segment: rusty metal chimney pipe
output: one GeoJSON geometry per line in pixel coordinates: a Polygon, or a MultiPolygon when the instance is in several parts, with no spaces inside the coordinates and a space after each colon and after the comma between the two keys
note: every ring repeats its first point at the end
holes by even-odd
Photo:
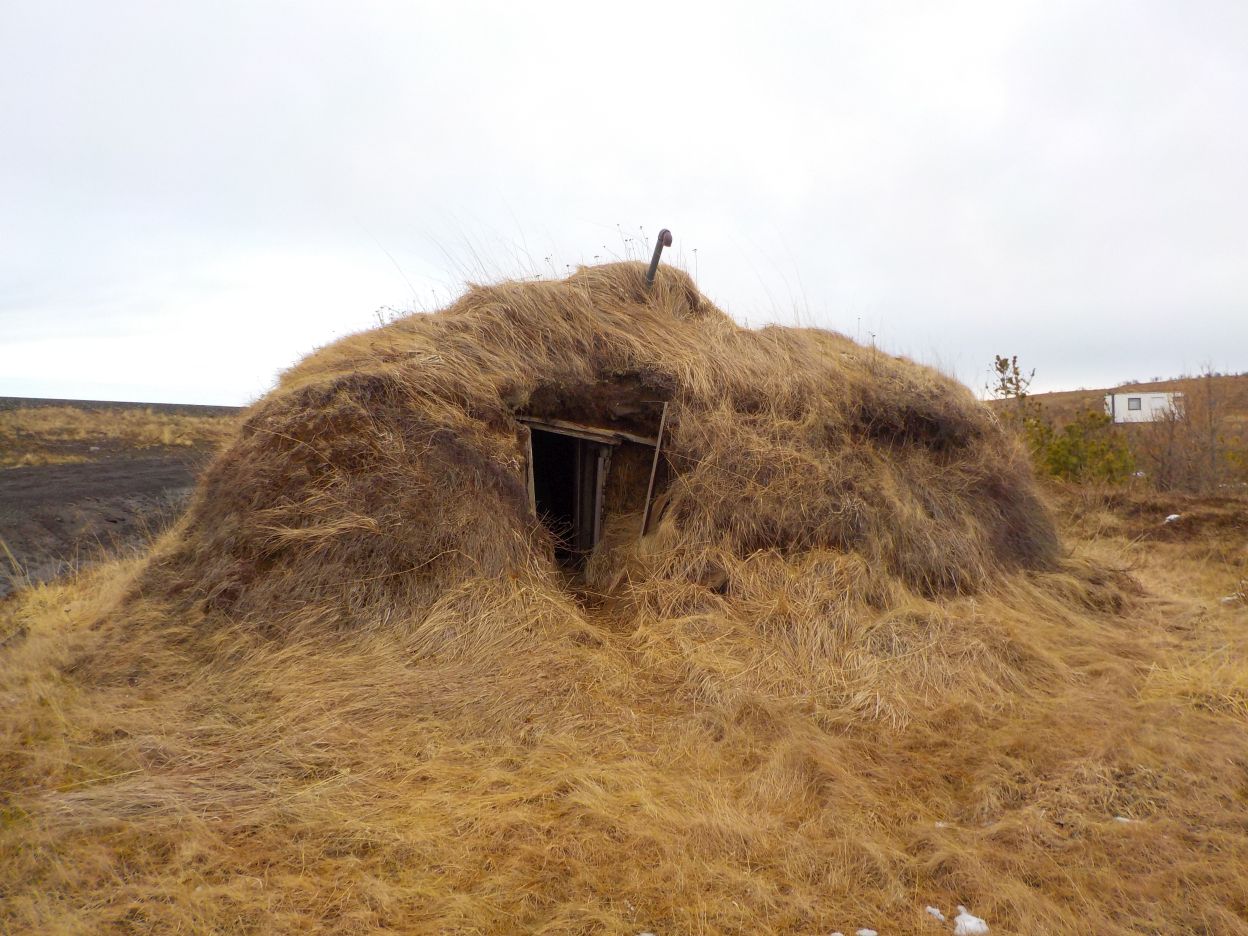
{"type": "Polygon", "coordinates": [[[659,232],[654,251],[646,276],[646,285],[647,289],[653,285],[663,249],[672,245],[673,239],[670,230],[664,228],[659,232]]]}

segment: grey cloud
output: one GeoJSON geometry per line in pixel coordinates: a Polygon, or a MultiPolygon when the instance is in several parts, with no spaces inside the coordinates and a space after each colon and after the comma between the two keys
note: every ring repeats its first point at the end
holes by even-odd
{"type": "Polygon", "coordinates": [[[1094,385],[1199,366],[1248,369],[1248,186],[1248,13],[1241,3],[696,4],[649,10],[579,4],[101,4],[11,3],[0,39],[0,117],[13,144],[0,149],[0,393],[89,385],[166,399],[241,402],[264,390],[276,371],[313,346],[369,324],[377,307],[442,303],[464,278],[562,273],[567,265],[645,250],[630,239],[667,224],[678,236],[673,258],[696,270],[702,289],[741,320],[819,323],[944,366],[975,386],[994,352],[1019,353],[1046,387],[1094,385]],[[154,348],[181,366],[150,367],[154,348]]]}

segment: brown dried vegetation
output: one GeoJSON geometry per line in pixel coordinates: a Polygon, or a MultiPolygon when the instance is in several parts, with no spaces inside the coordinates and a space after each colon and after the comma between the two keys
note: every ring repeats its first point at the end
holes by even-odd
{"type": "MultiPolygon", "coordinates": [[[[189,514],[142,560],[25,592],[0,610],[0,780],[1,921],[14,931],[221,932],[708,933],[933,932],[924,904],[968,904],[1000,933],[1248,932],[1245,715],[1190,693],[1211,632],[1236,612],[1220,607],[1196,637],[1167,628],[1178,601],[1152,598],[1117,564],[1108,536],[1088,532],[1087,556],[1064,555],[1019,447],[965,388],[927,370],[816,330],[739,328],[669,269],[647,295],[637,264],[587,269],[561,282],[475,287],[450,309],[349,338],[306,359],[254,408],[203,479],[189,514]],[[652,432],[656,401],[670,400],[670,445],[662,514],[649,536],[637,538],[636,498],[614,499],[605,541],[575,588],[553,564],[551,536],[528,512],[521,412],[652,432]]],[[[1234,699],[1243,675],[1244,639],[1223,628],[1219,699],[1234,699]]]]}

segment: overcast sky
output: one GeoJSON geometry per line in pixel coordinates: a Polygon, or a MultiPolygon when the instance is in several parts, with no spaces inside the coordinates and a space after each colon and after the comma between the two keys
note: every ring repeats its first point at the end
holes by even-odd
{"type": "Polygon", "coordinates": [[[658,227],[675,232],[669,259],[695,273],[703,292],[742,323],[816,323],[940,367],[980,389],[994,353],[1018,354],[1042,390],[1092,386],[1199,369],[1248,370],[1248,4],[1244,0],[1045,2],[549,3],[72,2],[0,0],[0,394],[240,404],[258,397],[298,356],[395,311],[442,306],[470,280],[566,273],[569,265],[647,254],[658,227]]]}

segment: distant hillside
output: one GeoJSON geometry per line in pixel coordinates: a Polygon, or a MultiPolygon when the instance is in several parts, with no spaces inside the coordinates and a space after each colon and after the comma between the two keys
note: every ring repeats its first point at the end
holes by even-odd
{"type": "Polygon", "coordinates": [[[243,407],[195,404],[106,401],[0,396],[0,411],[53,407],[68,407],[89,411],[120,410],[149,410],[158,413],[198,416],[226,416],[239,412],[243,407]]]}
{"type": "MultiPolygon", "coordinates": [[[[1248,373],[1210,377],[1211,384],[1206,384],[1206,378],[1177,378],[1155,381],[1123,384],[1113,388],[1072,390],[1031,395],[1031,399],[1040,404],[1046,416],[1058,425],[1068,422],[1081,413],[1090,410],[1103,411],[1105,394],[1112,392],[1135,392],[1182,391],[1191,394],[1205,394],[1211,386],[1215,399],[1224,414],[1224,424],[1226,433],[1243,437],[1248,436],[1248,373]]],[[[993,401],[997,406],[1002,401],[993,401]]]]}

